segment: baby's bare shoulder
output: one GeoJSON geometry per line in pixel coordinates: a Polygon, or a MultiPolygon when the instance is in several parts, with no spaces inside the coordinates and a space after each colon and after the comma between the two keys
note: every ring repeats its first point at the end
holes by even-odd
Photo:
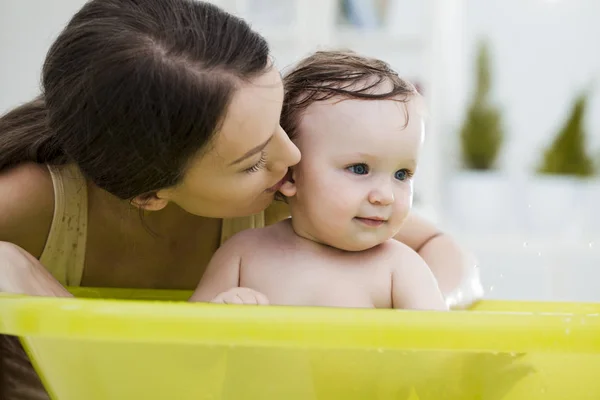
{"type": "Polygon", "coordinates": [[[275,246],[277,246],[287,237],[285,220],[280,222],[266,227],[260,228],[246,229],[234,235],[225,242],[223,246],[233,249],[240,254],[250,252],[254,253],[258,250],[266,250],[275,246]]]}
{"type": "Polygon", "coordinates": [[[379,253],[378,255],[379,259],[392,269],[408,269],[418,267],[426,266],[423,259],[411,248],[405,244],[394,239],[391,239],[379,246],[379,253]]]}
{"type": "Polygon", "coordinates": [[[394,257],[395,260],[398,257],[409,257],[413,254],[418,254],[405,244],[397,240],[393,239],[389,239],[378,247],[378,255],[382,257],[387,258],[394,257]]]}

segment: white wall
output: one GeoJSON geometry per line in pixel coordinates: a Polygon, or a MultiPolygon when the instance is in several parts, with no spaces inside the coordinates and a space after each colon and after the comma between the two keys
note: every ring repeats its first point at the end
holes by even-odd
{"type": "Polygon", "coordinates": [[[51,1],[29,0],[0,0],[0,113],[3,113],[18,104],[30,100],[39,93],[39,87],[41,67],[49,46],[69,19],[85,2],[84,0],[67,0],[51,1]]]}

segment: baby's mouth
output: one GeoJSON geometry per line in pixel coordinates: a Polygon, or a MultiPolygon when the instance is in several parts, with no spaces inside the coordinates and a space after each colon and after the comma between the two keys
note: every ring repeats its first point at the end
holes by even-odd
{"type": "Polygon", "coordinates": [[[387,219],[380,217],[355,217],[355,221],[356,220],[361,223],[370,227],[378,227],[386,223],[387,223],[387,219]]]}

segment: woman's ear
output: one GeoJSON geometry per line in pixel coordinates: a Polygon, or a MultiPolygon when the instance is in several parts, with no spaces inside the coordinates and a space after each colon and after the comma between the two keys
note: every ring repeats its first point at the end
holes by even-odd
{"type": "Polygon", "coordinates": [[[144,194],[137,196],[131,200],[131,204],[136,207],[143,210],[150,211],[157,211],[161,210],[165,208],[169,202],[168,199],[159,197],[157,192],[152,192],[150,193],[144,194]]]}
{"type": "Polygon", "coordinates": [[[297,188],[296,189],[295,178],[295,173],[293,168],[290,168],[288,172],[287,180],[286,181],[279,190],[279,191],[283,196],[287,197],[291,197],[295,196],[297,188]]]}

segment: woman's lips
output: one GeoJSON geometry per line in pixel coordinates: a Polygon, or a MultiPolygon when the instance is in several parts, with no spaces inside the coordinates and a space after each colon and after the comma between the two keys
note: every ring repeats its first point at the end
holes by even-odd
{"type": "Polygon", "coordinates": [[[283,178],[274,185],[266,190],[266,192],[270,193],[274,193],[278,191],[288,179],[288,172],[286,172],[286,174],[282,177],[283,178]]]}

